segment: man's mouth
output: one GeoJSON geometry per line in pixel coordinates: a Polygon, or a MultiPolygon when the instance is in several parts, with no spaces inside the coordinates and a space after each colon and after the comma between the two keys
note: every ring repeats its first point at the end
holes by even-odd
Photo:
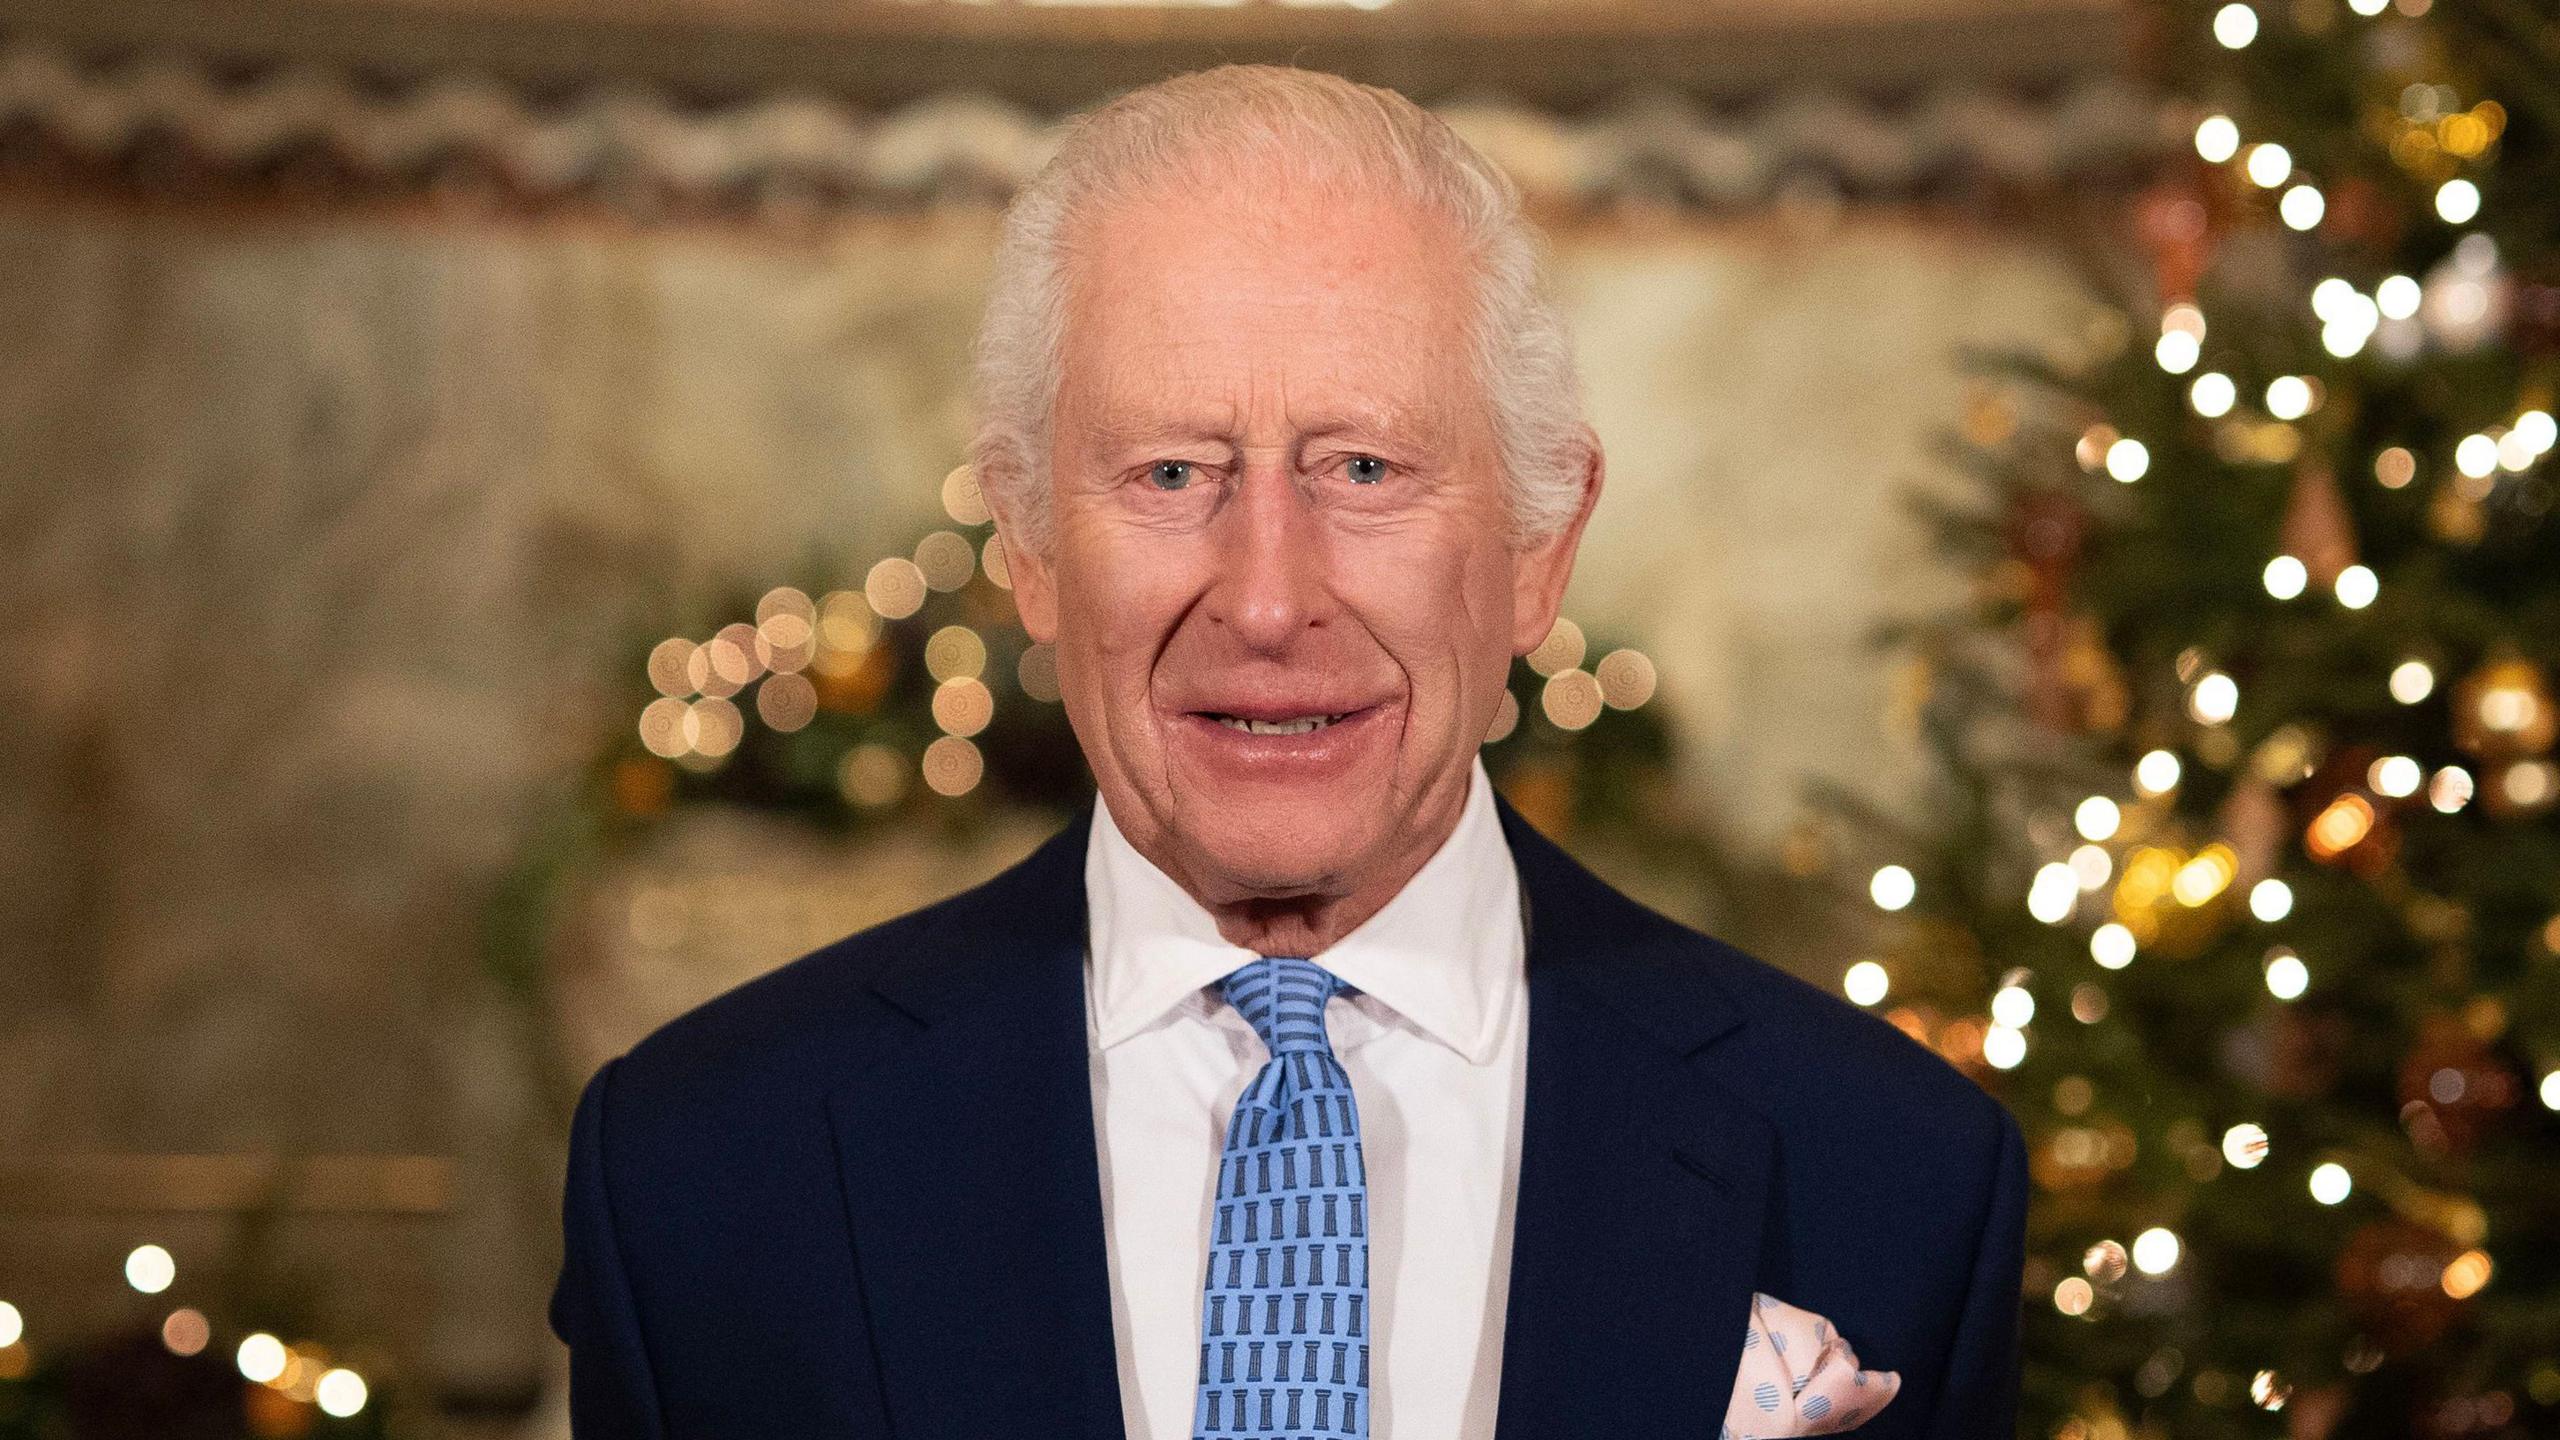
{"type": "Polygon", "coordinates": [[[1341,720],[1350,712],[1271,719],[1252,719],[1216,712],[1203,712],[1211,719],[1230,728],[1255,735],[1302,735],[1325,728],[1341,720]]]}

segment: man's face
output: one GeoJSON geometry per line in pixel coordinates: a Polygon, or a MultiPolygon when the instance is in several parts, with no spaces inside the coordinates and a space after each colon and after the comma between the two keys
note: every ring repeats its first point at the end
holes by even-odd
{"type": "Polygon", "coordinates": [[[1272,175],[1210,185],[1174,180],[1081,222],[1051,441],[1053,527],[1046,554],[1012,553],[1018,600],[1031,634],[1056,645],[1064,702],[1107,804],[1134,844],[1206,904],[1398,887],[1445,837],[1464,799],[1471,762],[1495,715],[1510,661],[1551,627],[1581,524],[1529,550],[1511,547],[1495,434],[1466,353],[1471,296],[1453,227],[1431,212],[1375,194],[1344,194],[1272,175]]]}

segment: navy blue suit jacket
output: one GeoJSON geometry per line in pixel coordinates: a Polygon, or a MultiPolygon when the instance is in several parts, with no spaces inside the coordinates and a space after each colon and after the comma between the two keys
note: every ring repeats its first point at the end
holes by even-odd
{"type": "MultiPolygon", "coordinates": [[[[682,1015],[597,1072],[576,1109],[564,1204],[565,1253],[549,1316],[572,1353],[571,1407],[580,1439],[1123,1437],[1090,1088],[1082,974],[1088,813],[1028,858],[980,888],[829,945],[682,1015]]],[[[1654,914],[1602,883],[1504,806],[1501,819],[1525,892],[1529,1018],[1523,1143],[1497,1420],[1502,1440],[1717,1435],[1737,1371],[1750,1293],[1758,1289],[1832,1318],[1866,1367],[1900,1371],[1901,1393],[1854,1433],[1875,1440],[2012,1440],[2026,1180],[2019,1127],[1985,1091],[1883,1021],[1746,953],[1654,914]]]]}

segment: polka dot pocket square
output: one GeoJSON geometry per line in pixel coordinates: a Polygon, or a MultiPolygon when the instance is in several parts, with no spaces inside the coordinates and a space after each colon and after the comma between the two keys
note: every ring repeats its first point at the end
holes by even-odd
{"type": "Polygon", "coordinates": [[[1862,1370],[1853,1349],[1826,1318],[1763,1293],[1754,1292],[1739,1370],[1720,1440],[1759,1440],[1838,1433],[1859,1426],[1879,1412],[1899,1391],[1898,1372],[1862,1370]]]}

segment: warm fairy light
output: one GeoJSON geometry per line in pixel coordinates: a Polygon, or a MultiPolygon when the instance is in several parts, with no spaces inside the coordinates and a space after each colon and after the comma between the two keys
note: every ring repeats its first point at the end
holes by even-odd
{"type": "MultiPolygon", "coordinates": [[[[23,1316],[15,1305],[5,1301],[0,1301],[0,1349],[5,1349],[18,1343],[24,1332],[23,1316]]],[[[2546,1096],[2551,1092],[2546,1082],[2546,1096]]]]}
{"type": "Polygon", "coordinates": [[[2173,330],[2163,334],[2155,345],[2155,358],[2161,369],[2170,374],[2183,374],[2192,369],[2200,358],[2201,348],[2199,341],[2188,333],[2173,330]]]}
{"type": "Polygon", "coordinates": [[[1883,965],[1873,960],[1861,960],[1848,967],[1842,982],[1844,994],[1852,1001],[1862,1006],[1872,1006],[1885,998],[1890,988],[1890,976],[1883,965]]]}
{"type": "Polygon", "coordinates": [[[2367,785],[2378,793],[2393,798],[2404,798],[2415,793],[2423,779],[2423,769],[2414,758],[2404,755],[2391,755],[2379,758],[2368,768],[2367,785]]]}
{"type": "Polygon", "coordinates": [[[2035,1013],[2035,1002],[2031,993],[2020,985],[2005,985],[1995,993],[1990,1002],[1990,1014],[1997,1025],[2021,1030],[2031,1022],[2035,1013]]]}
{"type": "Polygon", "coordinates": [[[2308,184],[2297,184],[2287,189],[2279,201],[2279,216],[2288,227],[2299,232],[2307,232],[2317,227],[2325,213],[2325,199],[2317,188],[2308,184]]]}
{"type": "Polygon", "coordinates": [[[2264,970],[2264,984],[2275,998],[2288,1001],[2299,998],[2307,989],[2309,978],[2306,964],[2289,950],[2280,950],[2267,961],[2264,970]]]}
{"type": "Polygon", "coordinates": [[[2064,1278],[2055,1288],[2053,1302],[2057,1310],[2066,1315],[2078,1316],[2088,1313],[2094,1301],[2094,1291],[2088,1280],[2078,1275],[2064,1278]]]}
{"type": "Polygon", "coordinates": [[[2441,1284],[2444,1294],[2456,1300],[2468,1299],[2488,1283],[2492,1273],[2491,1261],[2484,1251],[2474,1249],[2465,1252],[2447,1264],[2442,1275],[2441,1284]]]}
{"type": "Polygon", "coordinates": [[[2266,410],[2276,419],[2291,421],[2302,418],[2312,409],[2315,397],[2307,378],[2297,375],[2283,375],[2270,382],[2265,395],[2266,410]]]}
{"type": "Polygon", "coordinates": [[[2271,923],[2284,919],[2292,909],[2293,898],[2290,886],[2281,879],[2271,877],[2258,881],[2251,889],[2249,895],[2249,906],[2253,915],[2261,921],[2271,923]]]}
{"type": "Polygon", "coordinates": [[[2346,1167],[2335,1162],[2324,1162],[2312,1170],[2308,1180],[2308,1190],[2317,1203],[2333,1206],[2343,1202],[2352,1191],[2352,1179],[2346,1167]]]}
{"type": "Polygon", "coordinates": [[[2458,766],[2446,766],[2439,769],[2429,783],[2429,804],[2440,813],[2451,814],[2460,811],[2474,795],[2474,782],[2468,771],[2458,766]]]}
{"type": "Polygon", "coordinates": [[[2474,479],[2486,478],[2496,469],[2498,461],[2498,445],[2496,440],[2487,434],[2472,434],[2458,443],[2455,452],[2455,464],[2459,472],[2466,477],[2474,479]]]}
{"type": "Polygon", "coordinates": [[[744,735],[743,717],[735,705],[723,698],[707,697],[689,705],[678,727],[690,750],[706,757],[717,758],[732,753],[744,735]]]}
{"type": "Polygon", "coordinates": [[[275,1336],[260,1331],[241,1341],[236,1353],[236,1365],[243,1377],[257,1383],[270,1383],[285,1374],[289,1358],[286,1348],[275,1336]]]}
{"type": "Polygon", "coordinates": [[[680,637],[672,637],[662,641],[652,649],[647,664],[647,672],[653,686],[662,695],[678,699],[688,698],[695,691],[689,676],[690,666],[695,647],[692,642],[680,637]]]}
{"type": "Polygon", "coordinates": [[[2199,907],[2213,900],[2228,888],[2236,870],[2236,861],[2228,846],[2217,844],[2208,847],[2178,867],[2171,880],[2169,892],[2181,905],[2199,907]]]}
{"type": "Polygon", "coordinates": [[[2258,36],[2259,20],[2254,9],[2238,0],[2219,8],[2212,20],[2212,29],[2216,40],[2227,49],[2238,50],[2246,47],[2258,36]]]}
{"type": "Polygon", "coordinates": [[[2003,1070],[2013,1069],[2023,1061],[2028,1046],[2023,1032],[2015,1028],[1995,1024],[1985,1031],[1982,1042],[1982,1053],[1985,1061],[1995,1068],[2003,1070]]]}
{"type": "Polygon", "coordinates": [[[2075,847],[2066,863],[2081,890],[2094,891],[2107,883],[2113,872],[2113,858],[2102,845],[2091,843],[2075,847]]]}
{"type": "Polygon", "coordinates": [[[1000,589],[1008,590],[1012,588],[1008,563],[1000,536],[990,535],[981,547],[980,566],[990,582],[1000,589]]]}
{"type": "Polygon", "coordinates": [[[2201,417],[2218,418],[2228,413],[2236,402],[2237,389],[2230,377],[2219,372],[2206,372],[2195,380],[2189,390],[2190,404],[2201,417]]]}
{"type": "Polygon", "coordinates": [[[2261,576],[2264,587],[2273,598],[2289,600],[2302,594],[2307,584],[2308,572],[2302,561],[2292,555],[2278,555],[2265,566],[2261,576]]]}
{"type": "Polygon", "coordinates": [[[2026,902],[2030,914],[2044,924],[2059,924],[2069,919],[2082,889],[2077,873],[2065,862],[2055,861],[2041,866],[2033,878],[2026,902]]]}
{"type": "Polygon", "coordinates": [[[168,1289],[175,1277],[174,1259],[166,1249],[156,1244],[145,1244],[129,1252],[124,1265],[124,1274],[132,1288],[143,1294],[158,1294],[168,1289]]]}
{"type": "Polygon", "coordinates": [[[210,1326],[205,1316],[197,1310],[187,1306],[174,1311],[164,1318],[160,1333],[164,1346],[175,1355],[190,1357],[202,1352],[210,1341],[210,1326]]]}
{"type": "Polygon", "coordinates": [[[2434,690],[2435,678],[2432,669],[2423,660],[2409,659],[2401,662],[2391,673],[2388,684],[2391,695],[2402,704],[2416,704],[2424,700],[2434,690]]]}
{"type": "Polygon", "coordinates": [[[814,685],[803,675],[785,672],[768,676],[758,687],[756,706],[759,716],[768,727],[780,733],[792,733],[804,728],[814,719],[817,707],[817,697],[814,685]]]}
{"type": "MultiPolygon", "coordinates": [[[[2544,1073],[2539,1085],[2538,1095],[2545,1108],[2560,1113],[2560,1068],[2544,1073]]],[[[9,1317],[0,1318],[0,1325],[15,1317],[13,1311],[9,1317]]]]}
{"type": "Polygon", "coordinates": [[[2324,321],[2336,320],[2348,312],[2358,294],[2354,286],[2342,278],[2333,276],[2321,280],[2313,289],[2310,296],[2310,305],[2316,317],[2324,321]]]}
{"type": "Polygon", "coordinates": [[[1568,668],[1550,677],[1541,693],[1541,708],[1548,720],[1560,729],[1573,732],[1586,728],[1597,720],[1604,706],[1603,692],[1599,682],[1591,673],[1577,668],[1568,668]]]}
{"type": "Polygon", "coordinates": [[[2476,216],[2480,208],[2481,198],[2478,188],[2472,181],[2464,178],[2455,178],[2444,183],[2435,194],[2435,207],[2439,217],[2449,224],[2465,224],[2476,216]]]}
{"type": "Polygon", "coordinates": [[[941,485],[940,496],[945,512],[954,521],[966,527],[988,523],[991,516],[971,465],[964,463],[948,471],[941,485]]]}
{"type": "Polygon", "coordinates": [[[928,786],[939,794],[948,797],[958,797],[974,789],[983,777],[984,763],[982,754],[970,740],[952,735],[944,735],[927,746],[920,764],[921,772],[928,786]]]}
{"type": "Polygon", "coordinates": [[[2336,796],[2315,816],[2306,830],[2305,847],[2315,858],[2325,860],[2335,857],[2358,844],[2370,833],[2375,816],[2371,803],[2360,794],[2349,792],[2336,796]]]}
{"type": "Polygon", "coordinates": [[[2292,174],[2293,167],[2289,152],[2281,144],[2263,143],[2250,147],[2243,167],[2251,181],[2262,188],[2272,189],[2281,184],[2292,174]]]}
{"type": "Polygon", "coordinates": [[[2347,0],[2349,8],[2357,15],[2368,18],[2379,16],[2388,6],[2391,0],[2347,0]]]}
{"type": "Polygon", "coordinates": [[[994,708],[992,693],[982,681],[974,677],[964,676],[946,681],[936,688],[931,701],[931,710],[937,725],[949,735],[964,737],[976,736],[991,722],[994,708]]]}
{"type": "Polygon", "coordinates": [[[355,1371],[334,1367],[322,1374],[314,1386],[314,1400],[321,1410],[334,1418],[346,1418],[360,1413],[369,1395],[365,1383],[355,1371]]]}
{"type": "Polygon", "coordinates": [[[2216,725],[2229,721],[2236,712],[2238,694],[2236,681],[2224,672],[2212,671],[2199,678],[2189,696],[2188,711],[2199,724],[2216,725]]]}
{"type": "Polygon", "coordinates": [[[2074,1019],[2083,1024],[2095,1024],[2104,1019],[2109,1011],[2109,1002],[2104,988],[2092,982],[2081,982],[2073,987],[2070,1009],[2074,1019]]]}
{"type": "Polygon", "coordinates": [[[2545,760],[2518,761],[2507,767],[2500,778],[2500,787],[2507,801],[2518,810],[2537,809],[2560,790],[2560,768],[2545,760]]]}
{"type": "Polygon", "coordinates": [[[1624,710],[1639,708],[1654,695],[1658,682],[1657,670],[1649,657],[1634,649],[1620,648],[1603,657],[1594,668],[1593,673],[1600,686],[1602,699],[1609,707],[1624,710]]]}
{"type": "Polygon", "coordinates": [[[2201,309],[2188,301],[2170,305],[2163,313],[2161,327],[2164,334],[2173,333],[2184,335],[2200,343],[2207,336],[2207,323],[2201,309]]]}
{"type": "Polygon", "coordinates": [[[2385,488],[2394,489],[2404,488],[2416,477],[2415,455],[2404,447],[2394,446],[2377,453],[2374,468],[2376,478],[2385,488]]]}
{"type": "Polygon", "coordinates": [[[2111,921],[2095,929],[2090,938],[2090,949],[2093,960],[2104,969],[2117,970],[2125,968],[2134,958],[2138,947],[2136,938],[2128,927],[2119,922],[2111,921]]]}
{"type": "Polygon", "coordinates": [[[2378,595],[2378,578],[2373,570],[2363,564],[2349,565],[2340,572],[2334,585],[2334,593],[2341,604],[2350,609],[2361,609],[2369,606],[2378,595]]]}
{"type": "Polygon", "coordinates": [[[2095,472],[2103,467],[2107,451],[2121,436],[2114,427],[2102,423],[2091,427],[2075,443],[2074,452],[2075,460],[2084,470],[2095,472]]]}
{"type": "Polygon", "coordinates": [[[2084,1252],[2081,1263],[2085,1274],[2098,1283],[2111,1285],[2121,1280],[2127,1271],[2128,1256],[2123,1243],[2108,1237],[2091,1244],[2084,1252]]]}
{"type": "Polygon", "coordinates": [[[2560,423],[2549,412],[2539,409],[2530,409],[2518,416],[2513,431],[2537,456],[2550,451],[2560,444],[2560,423]]]}
{"type": "Polygon", "coordinates": [[[2194,145],[2200,157],[2210,163],[2218,164],[2228,161],[2237,153],[2240,142],[2240,133],[2235,123],[2229,117],[2216,114],[2206,117],[2197,127],[2194,138],[2194,145]]]}
{"type": "Polygon", "coordinates": [[[1521,714],[1517,699],[1506,689],[1499,697],[1496,714],[1488,729],[1484,744],[1495,744],[1507,738],[1516,730],[1521,714]]]}
{"type": "Polygon", "coordinates": [[[850,802],[864,809],[886,808],[904,796],[908,782],[907,765],[897,750],[884,744],[873,742],[854,746],[838,765],[838,788],[850,802]]]}
{"type": "Polygon", "coordinates": [[[2131,1249],[2131,1256],[2134,1267],[2146,1275],[2157,1276],[2164,1274],[2176,1265],[2180,1257],[2181,1247],[2178,1237],[2166,1227],[2152,1227],[2135,1236],[2131,1249]]]}
{"type": "Polygon", "coordinates": [[[1581,628],[1569,619],[1559,618],[1539,645],[1532,649],[1524,659],[1533,671],[1541,676],[1550,677],[1579,666],[1587,653],[1587,642],[1581,628]]]}
{"type": "Polygon", "coordinates": [[[914,564],[929,588],[939,592],[956,591],[966,585],[975,571],[977,549],[968,538],[952,531],[935,531],[925,536],[918,542],[913,555],[914,564]]]}
{"type": "Polygon", "coordinates": [[[2137,762],[2134,772],[2134,780],[2137,789],[2146,796],[2158,796],[2176,787],[2180,777],[2180,763],[2175,755],[2165,750],[2155,749],[2143,755],[2137,762]]]}
{"type": "Polygon", "coordinates": [[[2225,1160],[2236,1169],[2253,1169],[2264,1161],[2270,1141],[2267,1133],[2259,1124],[2243,1122],[2227,1129],[2221,1140],[2221,1152],[2225,1160]]]}
{"type": "Polygon", "coordinates": [[[1898,911],[1909,905],[1916,895],[1916,881],[1911,871],[1898,864],[1887,864],[1874,871],[1870,884],[1870,895],[1877,907],[1889,911],[1898,911]]]}
{"type": "Polygon", "coordinates": [[[2423,296],[2422,287],[2416,279],[2406,274],[2394,274],[2384,278],[2376,287],[2374,298],[2381,315],[2394,320],[2406,320],[2417,315],[2423,296]]]}
{"type": "Polygon", "coordinates": [[[866,575],[863,592],[871,608],[881,616],[893,620],[907,618],[920,609],[926,596],[927,584],[924,574],[915,562],[907,558],[892,556],[878,561],[866,575]]]}
{"type": "Polygon", "coordinates": [[[2115,801],[2107,797],[2093,795],[2080,802],[2074,813],[2075,830],[2084,838],[2093,841],[2105,841],[2116,834],[2121,822],[2121,812],[2115,801]]]}
{"type": "Polygon", "coordinates": [[[937,630],[925,645],[924,656],[927,671],[937,682],[964,678],[976,679],[983,674],[987,658],[987,647],[978,633],[964,625],[950,625],[937,630]]]}
{"type": "Polygon", "coordinates": [[[2251,1400],[2260,1408],[2269,1411],[2279,1410],[2287,1403],[2292,1392],[2291,1387],[2273,1369],[2262,1369],[2253,1376],[2250,1387],[2251,1400]]]}
{"type": "Polygon", "coordinates": [[[1061,698],[1055,648],[1049,645],[1036,643],[1024,650],[1016,666],[1017,681],[1027,697],[1043,703],[1055,703],[1061,698]]]}
{"type": "Polygon", "coordinates": [[[2106,451],[2105,468],[2111,477],[2121,482],[2129,483],[2139,480],[2149,470],[2150,458],[2147,447],[2140,441],[2127,437],[2116,440],[2106,451]]]}

